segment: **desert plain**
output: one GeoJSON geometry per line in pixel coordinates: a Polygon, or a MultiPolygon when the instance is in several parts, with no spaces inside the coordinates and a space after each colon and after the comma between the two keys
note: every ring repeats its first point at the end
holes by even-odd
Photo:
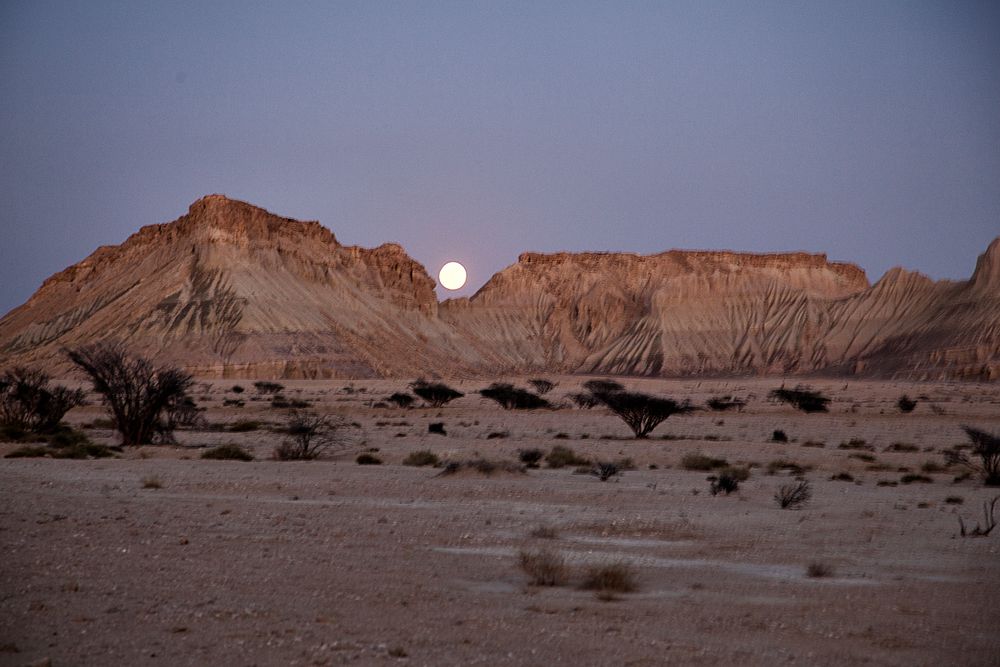
{"type": "MultiPolygon", "coordinates": [[[[587,377],[563,376],[547,397],[561,407],[552,410],[506,411],[475,393],[489,382],[469,379],[448,382],[466,395],[442,407],[394,408],[384,397],[407,388],[404,380],[290,380],[284,394],[344,421],[340,442],[318,461],[271,461],[286,415],[244,380],[205,380],[193,392],[206,424],[176,432],[177,443],[128,449],[109,459],[0,458],[0,665],[394,665],[776,665],[997,665],[1000,660],[1000,535],[961,537],[959,516],[969,528],[983,521],[983,504],[1000,493],[945,463],[942,451],[967,441],[961,425],[1000,432],[1000,386],[996,383],[928,383],[813,378],[808,384],[833,399],[828,413],[805,414],[766,397],[781,379],[619,379],[629,388],[703,405],[712,396],[731,395],[747,400],[745,409],[672,416],[641,441],[607,408],[579,409],[566,399],[587,377]],[[561,445],[592,461],[632,461],[606,482],[577,467],[443,474],[441,467],[402,465],[409,453],[428,449],[444,461],[488,460],[516,464],[521,450],[561,445]],[[694,452],[751,470],[732,494],[711,495],[706,470],[687,470],[681,460],[694,452]],[[634,592],[595,592],[579,585],[590,567],[618,564],[635,574],[634,592]],[[535,586],[520,565],[521,553],[561,556],[567,580],[560,586],[535,586]],[[813,496],[801,509],[780,509],[773,496],[798,477],[809,481],[813,496]],[[253,462],[201,460],[208,447],[236,443],[256,456],[253,462]],[[895,403],[905,393],[919,402],[913,413],[901,413],[895,403]],[[355,463],[363,452],[378,458],[380,466],[355,463]],[[427,432],[430,423],[443,423],[447,435],[427,432]],[[774,442],[775,429],[786,433],[788,442],[774,442]]],[[[116,443],[97,395],[66,417],[97,443],[116,443]]],[[[0,444],[4,456],[22,445],[0,444]]]]}

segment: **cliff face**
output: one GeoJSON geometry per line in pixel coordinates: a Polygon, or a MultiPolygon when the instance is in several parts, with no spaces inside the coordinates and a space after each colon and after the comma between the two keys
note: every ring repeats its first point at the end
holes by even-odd
{"type": "Polygon", "coordinates": [[[203,375],[311,377],[411,376],[434,374],[488,375],[499,372],[576,372],[651,375],[833,373],[925,378],[996,379],[1000,374],[1000,238],[988,247],[969,282],[938,282],[895,268],[872,286],[858,266],[828,261],[824,255],[673,251],[648,256],[620,253],[522,254],[517,263],[496,274],[474,297],[437,303],[428,272],[393,243],[370,249],[343,246],[321,224],[278,217],[248,204],[213,194],[198,201],[178,221],[145,227],[119,246],[100,248],[85,260],[49,278],[32,298],[0,320],[0,364],[29,363],[66,368],[60,348],[110,338],[180,363],[203,375]]]}

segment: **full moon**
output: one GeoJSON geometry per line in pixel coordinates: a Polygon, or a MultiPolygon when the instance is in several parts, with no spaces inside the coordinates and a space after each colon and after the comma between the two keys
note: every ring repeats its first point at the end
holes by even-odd
{"type": "Polygon", "coordinates": [[[441,269],[439,273],[439,281],[442,286],[449,290],[456,290],[460,288],[465,284],[467,277],[467,272],[463,265],[457,262],[452,261],[445,264],[441,269]]]}

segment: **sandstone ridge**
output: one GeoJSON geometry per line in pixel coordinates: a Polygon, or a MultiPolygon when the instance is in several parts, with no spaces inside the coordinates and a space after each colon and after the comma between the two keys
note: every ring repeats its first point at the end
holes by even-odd
{"type": "Polygon", "coordinates": [[[396,243],[368,249],[343,245],[319,222],[300,222],[218,194],[193,202],[187,214],[170,223],[145,226],[120,245],[101,247],[81,262],[50,277],[27,302],[0,319],[0,364],[28,363],[65,371],[64,347],[113,338],[207,376],[252,377],[488,376],[500,373],[550,372],[655,375],[811,374],[992,380],[1000,375],[1000,238],[981,256],[969,282],[935,282],[917,273],[894,268],[872,286],[861,268],[817,254],[671,250],[653,255],[622,253],[523,253],[515,264],[497,273],[472,297],[437,303],[433,278],[396,243]]]}

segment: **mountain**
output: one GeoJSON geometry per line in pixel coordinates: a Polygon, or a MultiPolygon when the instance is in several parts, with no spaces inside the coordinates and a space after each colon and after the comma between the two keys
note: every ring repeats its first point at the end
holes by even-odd
{"type": "Polygon", "coordinates": [[[489,280],[473,297],[436,302],[433,279],[395,243],[369,249],[341,245],[320,223],[294,221],[217,194],[192,203],[188,214],[171,223],[146,226],[119,246],[98,248],[89,258],[49,278],[27,302],[0,319],[0,366],[22,363],[66,370],[63,348],[103,339],[118,339],[150,355],[180,363],[199,375],[237,377],[489,376],[500,373],[565,372],[648,375],[821,374],[989,380],[1000,377],[1000,238],[991,244],[968,282],[937,281],[895,268],[872,286],[860,267],[805,253],[759,254],[675,250],[648,256],[623,253],[527,254],[489,280]]]}

